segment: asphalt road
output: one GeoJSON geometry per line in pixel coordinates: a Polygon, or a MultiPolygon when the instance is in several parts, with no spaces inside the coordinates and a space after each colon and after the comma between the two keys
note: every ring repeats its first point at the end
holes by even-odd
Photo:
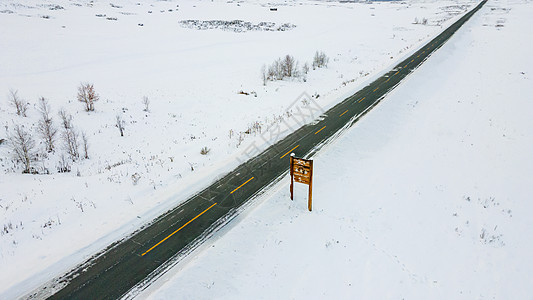
{"type": "MultiPolygon", "coordinates": [[[[289,153],[293,152],[300,157],[311,157],[325,143],[341,131],[349,127],[382,99],[392,89],[448,40],[486,1],[482,1],[475,9],[468,13],[425,46],[384,75],[324,113],[316,122],[302,127],[249,161],[241,165],[234,170],[182,204],[161,216],[126,239],[117,242],[60,278],[54,280],[54,289],[58,290],[50,299],[114,299],[119,298],[136,286],[140,286],[174,263],[193,249],[215,230],[224,224],[236,213],[237,209],[268,185],[278,180],[288,172],[289,160],[289,153]]],[[[38,292],[32,296],[40,297],[38,292]]]]}

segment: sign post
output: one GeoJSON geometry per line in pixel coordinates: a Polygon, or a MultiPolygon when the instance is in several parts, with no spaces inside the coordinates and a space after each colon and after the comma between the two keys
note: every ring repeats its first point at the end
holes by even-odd
{"type": "Polygon", "coordinates": [[[308,207],[309,211],[312,211],[312,184],[313,164],[313,160],[308,160],[301,158],[297,158],[291,153],[290,160],[290,173],[291,181],[290,185],[291,201],[294,197],[294,181],[301,183],[307,184],[309,186],[308,207]]]}

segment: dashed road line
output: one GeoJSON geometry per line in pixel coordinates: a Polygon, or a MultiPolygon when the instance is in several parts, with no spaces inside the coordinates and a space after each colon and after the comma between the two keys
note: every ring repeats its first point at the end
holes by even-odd
{"type": "Polygon", "coordinates": [[[342,116],[349,111],[347,110],[343,112],[340,116],[342,116]]]}
{"type": "Polygon", "coordinates": [[[279,158],[281,159],[287,155],[291,152],[298,147],[300,146],[298,145],[296,146],[290,150],[282,156],[279,158]]]}
{"type": "Polygon", "coordinates": [[[253,179],[255,178],[253,177],[252,177],[238,187],[234,189],[234,190],[229,193],[232,194],[242,187],[243,186],[253,179]]]}
{"type": "Polygon", "coordinates": [[[324,126],[313,134],[317,135],[315,134],[317,134],[325,128],[327,126],[324,126]]]}
{"type": "Polygon", "coordinates": [[[156,244],[149,249],[145,252],[140,255],[143,256],[144,256],[169,238],[173,235],[178,232],[196,219],[209,210],[216,205],[218,204],[216,202],[209,207],[193,218],[186,223],[182,226],[173,232],[156,244]]]}

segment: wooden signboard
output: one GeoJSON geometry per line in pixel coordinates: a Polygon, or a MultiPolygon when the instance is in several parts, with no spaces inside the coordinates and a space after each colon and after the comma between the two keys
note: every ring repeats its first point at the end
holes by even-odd
{"type": "Polygon", "coordinates": [[[290,157],[290,172],[291,182],[290,186],[291,200],[293,200],[293,186],[295,181],[300,183],[307,184],[309,188],[308,207],[309,211],[312,211],[312,186],[313,164],[313,160],[308,160],[301,158],[297,158],[292,155],[290,157]]]}

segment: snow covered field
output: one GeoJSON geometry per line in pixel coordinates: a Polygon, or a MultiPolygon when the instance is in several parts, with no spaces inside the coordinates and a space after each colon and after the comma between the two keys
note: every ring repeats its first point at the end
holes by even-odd
{"type": "Polygon", "coordinates": [[[296,184],[296,200],[291,203],[287,178],[267,195],[255,200],[254,208],[213,238],[198,252],[157,282],[140,298],[159,299],[294,299],[530,299],[533,294],[533,241],[532,195],[533,191],[533,117],[533,76],[533,44],[530,38],[533,10],[533,1],[489,1],[457,34],[369,114],[314,158],[314,210],[310,214],[306,209],[307,187],[296,184]]]}
{"type": "Polygon", "coordinates": [[[218,175],[236,166],[242,149],[254,140],[253,128],[265,128],[286,116],[286,108],[303,92],[320,96],[315,100],[326,109],[408,53],[442,30],[475,2],[470,0],[349,3],[310,1],[299,2],[231,1],[122,1],[118,2],[53,0],[45,3],[35,0],[5,0],[0,3],[0,129],[0,140],[7,140],[17,124],[32,134],[38,156],[32,163],[33,170],[50,175],[21,174],[23,167],[13,159],[13,152],[6,141],[0,144],[0,298],[12,298],[69,269],[98,250],[132,231],[167,209],[178,204],[218,175]],[[330,58],[328,67],[310,71],[305,81],[301,77],[262,84],[260,67],[286,54],[292,55],[302,64],[310,63],[316,50],[324,51],[330,58]],[[59,174],[60,157],[66,153],[62,146],[60,123],[57,113],[61,108],[72,115],[74,130],[85,133],[89,142],[89,159],[67,160],[72,172],[59,174]],[[257,24],[269,22],[286,31],[236,31],[217,29],[195,30],[178,22],[186,20],[236,20],[257,24]],[[36,130],[39,117],[37,102],[42,95],[50,102],[54,124],[58,129],[55,152],[47,153],[36,130]],[[95,105],[95,111],[88,113],[76,99],[77,89],[81,82],[92,82],[101,99],[95,105]],[[28,103],[27,117],[18,116],[9,102],[9,90],[17,91],[21,99],[28,103]],[[125,121],[125,135],[121,137],[115,125],[117,114],[125,121]],[[199,153],[204,146],[210,150],[206,156],[199,153]],[[142,101],[145,96],[150,100],[147,110],[142,101]],[[427,25],[412,23],[426,19],[427,25]]]}

